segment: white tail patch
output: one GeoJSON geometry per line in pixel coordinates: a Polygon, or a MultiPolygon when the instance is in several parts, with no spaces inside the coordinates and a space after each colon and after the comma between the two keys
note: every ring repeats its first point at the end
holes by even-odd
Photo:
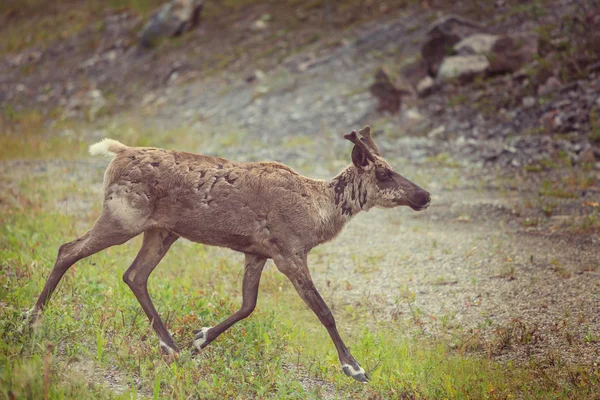
{"type": "Polygon", "coordinates": [[[111,139],[103,139],[103,140],[90,146],[89,148],[89,152],[92,156],[101,155],[111,158],[128,148],[127,146],[115,140],[111,139]]]}

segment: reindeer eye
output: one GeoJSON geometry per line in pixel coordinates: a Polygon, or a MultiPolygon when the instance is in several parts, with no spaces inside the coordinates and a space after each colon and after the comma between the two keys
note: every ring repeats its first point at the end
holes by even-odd
{"type": "Polygon", "coordinates": [[[383,168],[377,168],[375,172],[377,180],[381,181],[385,181],[390,180],[392,179],[391,175],[387,169],[383,168]]]}

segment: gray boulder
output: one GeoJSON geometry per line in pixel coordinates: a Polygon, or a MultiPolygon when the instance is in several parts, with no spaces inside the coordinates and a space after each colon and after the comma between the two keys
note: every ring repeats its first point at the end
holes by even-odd
{"type": "Polygon", "coordinates": [[[440,66],[438,73],[438,79],[443,80],[449,80],[457,78],[469,78],[484,72],[489,68],[490,63],[485,55],[466,55],[464,56],[452,56],[444,58],[440,66]]]}
{"type": "Polygon", "coordinates": [[[494,44],[488,56],[490,62],[490,66],[487,72],[494,73],[511,73],[515,72],[530,62],[533,61],[538,53],[538,46],[539,40],[538,36],[530,34],[524,35],[513,35],[500,37],[494,44]]]}
{"type": "Polygon", "coordinates": [[[452,55],[454,51],[454,46],[464,38],[476,33],[486,31],[481,25],[458,16],[451,15],[443,18],[435,22],[430,28],[427,35],[427,39],[421,49],[421,55],[424,62],[426,63],[428,71],[431,76],[436,76],[439,68],[444,58],[449,55],[452,55]]]}
{"type": "Polygon", "coordinates": [[[144,47],[153,47],[161,38],[178,36],[185,32],[194,28],[199,22],[201,12],[203,8],[203,0],[172,0],[159,8],[148,21],[140,33],[140,45],[144,47]]]}
{"type": "Polygon", "coordinates": [[[500,36],[483,33],[478,33],[469,36],[463,39],[454,46],[454,49],[457,55],[473,55],[477,54],[488,55],[492,50],[494,45],[500,38],[500,36]]]}

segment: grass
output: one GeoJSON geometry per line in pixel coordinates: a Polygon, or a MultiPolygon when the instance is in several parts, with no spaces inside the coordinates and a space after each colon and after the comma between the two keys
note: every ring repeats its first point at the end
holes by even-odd
{"type": "MultiPolygon", "coordinates": [[[[432,338],[421,329],[422,312],[413,304],[416,294],[407,287],[398,289],[398,301],[408,303],[414,318],[406,320],[399,318],[386,322],[376,318],[366,305],[341,305],[330,299],[341,333],[363,367],[369,371],[373,380],[365,386],[342,375],[334,347],[317,318],[309,311],[285,278],[269,263],[262,277],[258,308],[250,318],[236,325],[198,355],[190,350],[194,329],[218,323],[239,308],[243,257],[235,252],[177,241],[150,279],[150,292],[161,315],[183,351],[175,360],[160,354],[157,339],[139,305],[121,277],[140,246],[140,237],[81,261],[67,273],[46,310],[40,329],[22,332],[22,311],[31,307],[45,282],[59,246],[83,233],[92,224],[100,209],[98,188],[104,170],[90,166],[81,171],[82,160],[53,167],[51,163],[35,175],[5,168],[0,179],[9,189],[0,194],[0,334],[4,339],[0,344],[0,398],[128,398],[140,396],[158,398],[346,398],[507,398],[515,395],[527,398],[585,398],[593,395],[600,382],[597,372],[557,365],[544,368],[542,377],[538,366],[506,367],[468,349],[483,349],[482,343],[457,336],[451,341],[432,338]],[[575,371],[585,384],[563,383],[562,377],[575,371]],[[456,347],[454,341],[470,343],[456,347]]],[[[377,271],[379,256],[355,258],[356,268],[364,280],[377,271]]],[[[138,128],[114,130],[119,139],[144,145],[138,128]]],[[[159,144],[191,140],[167,134],[156,139],[159,144]]],[[[498,342],[524,339],[500,330],[498,342]]],[[[315,267],[331,261],[317,255],[310,260],[315,267]]],[[[345,281],[337,290],[345,291],[353,283],[345,281]]],[[[33,159],[39,154],[34,150],[28,157],[33,159]]],[[[61,156],[49,147],[51,156],[61,156]]]]}
{"type": "Polygon", "coordinates": [[[116,12],[125,10],[142,17],[147,15],[163,2],[159,0],[89,0],[84,2],[67,0],[61,0],[49,2],[41,0],[7,0],[0,3],[0,21],[5,21],[0,30],[3,39],[0,43],[0,55],[19,52],[33,45],[44,47],[57,40],[62,39],[77,33],[98,20],[98,15],[107,12],[116,12]]]}

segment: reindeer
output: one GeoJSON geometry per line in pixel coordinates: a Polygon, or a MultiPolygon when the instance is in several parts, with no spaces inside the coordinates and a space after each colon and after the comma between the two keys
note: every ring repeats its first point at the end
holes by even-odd
{"type": "Polygon", "coordinates": [[[351,155],[352,163],[331,180],[317,180],[300,175],[286,165],[274,162],[234,162],[221,158],[147,147],[129,147],[109,138],[90,146],[90,154],[113,157],[104,175],[104,200],[101,214],[91,229],[81,237],[61,246],[53,269],[35,305],[29,312],[29,324],[35,324],[63,275],[76,262],[111,246],[122,244],[143,232],[142,248],[122,278],[135,295],[159,338],[161,349],[167,354],[180,352],[153,305],[147,289],[148,277],[175,241],[181,238],[204,244],[230,248],[245,254],[245,267],[242,286],[242,304],[239,310],[214,327],[203,327],[196,333],[193,343],[196,349],[201,350],[234,324],[250,315],[256,306],[260,277],[267,259],[272,259],[279,271],[288,277],[300,296],[317,316],[328,332],[337,350],[343,373],[359,381],[366,382],[368,377],[348,349],[339,335],[333,315],[313,283],[307,264],[307,254],[316,246],[335,238],[349,220],[361,211],[375,207],[392,208],[404,205],[418,211],[427,208],[430,202],[429,193],[397,173],[381,156],[368,127],[359,130],[361,137],[354,131],[343,136],[354,144],[351,155]]]}

